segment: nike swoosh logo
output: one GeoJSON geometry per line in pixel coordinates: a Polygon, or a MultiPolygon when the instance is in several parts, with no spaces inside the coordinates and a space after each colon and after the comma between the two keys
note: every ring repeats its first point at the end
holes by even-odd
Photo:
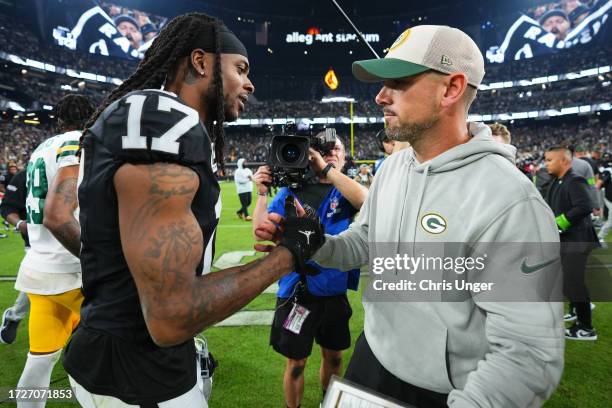
{"type": "Polygon", "coordinates": [[[551,260],[539,264],[533,265],[528,265],[527,262],[527,258],[524,258],[524,259],[521,265],[521,271],[526,274],[529,274],[537,271],[544,268],[549,265],[556,262],[559,258],[555,258],[551,260]]]}

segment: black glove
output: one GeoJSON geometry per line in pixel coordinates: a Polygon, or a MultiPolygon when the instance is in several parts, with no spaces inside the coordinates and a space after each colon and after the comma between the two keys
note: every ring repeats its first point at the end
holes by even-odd
{"type": "Polygon", "coordinates": [[[284,232],[279,245],[286,247],[294,256],[296,271],[301,274],[312,275],[317,275],[321,271],[309,265],[306,265],[306,261],[322,246],[325,240],[322,224],[316,215],[314,216],[298,217],[293,196],[287,196],[285,200],[285,209],[284,232]]]}

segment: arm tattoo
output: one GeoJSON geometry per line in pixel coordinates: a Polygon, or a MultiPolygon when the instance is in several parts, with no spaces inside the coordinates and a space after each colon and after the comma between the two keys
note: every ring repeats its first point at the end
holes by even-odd
{"type": "Polygon", "coordinates": [[[164,200],[174,197],[187,196],[195,194],[198,185],[195,182],[198,178],[194,171],[183,166],[175,165],[170,165],[163,163],[157,163],[148,167],[150,183],[148,200],[143,204],[136,214],[129,226],[129,230],[133,235],[133,239],[140,240],[145,239],[148,230],[142,226],[148,221],[146,220],[154,219],[159,212],[164,204],[164,200]]]}
{"type": "MultiPolygon", "coordinates": [[[[204,240],[202,231],[190,208],[199,185],[198,175],[192,170],[176,164],[159,163],[146,166],[147,173],[138,186],[142,192],[125,198],[129,211],[119,213],[125,217],[121,228],[122,244],[131,248],[125,257],[136,282],[145,319],[158,327],[170,328],[171,338],[185,339],[239,310],[280,276],[281,271],[290,271],[292,258],[287,256],[269,255],[266,262],[258,260],[249,264],[197,277],[196,269],[201,262],[204,250],[204,240]]],[[[122,185],[121,191],[130,191],[129,185],[122,185]]]]}
{"type": "Polygon", "coordinates": [[[64,223],[56,228],[53,232],[53,234],[58,241],[75,256],[78,257],[80,256],[80,224],[74,219],[64,223]]]}
{"type": "Polygon", "coordinates": [[[59,185],[55,188],[54,193],[61,195],[63,199],[63,203],[67,205],[72,205],[76,207],[77,180],[77,178],[67,178],[62,180],[59,185]]]}
{"type": "Polygon", "coordinates": [[[50,229],[55,238],[76,257],[80,257],[80,226],[73,214],[74,210],[77,206],[77,177],[69,177],[60,181],[52,192],[57,195],[57,199],[54,199],[55,202],[54,211],[63,218],[64,222],[50,229]]]}

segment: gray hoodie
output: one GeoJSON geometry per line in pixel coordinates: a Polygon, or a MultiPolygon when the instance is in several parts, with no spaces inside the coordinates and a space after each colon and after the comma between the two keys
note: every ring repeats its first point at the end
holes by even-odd
{"type": "MultiPolygon", "coordinates": [[[[563,368],[564,334],[561,302],[538,302],[482,301],[476,295],[462,301],[450,302],[376,302],[364,300],[366,338],[375,356],[386,369],[405,382],[441,393],[450,393],[447,404],[451,407],[538,407],[550,396],[560,380],[563,368]]],[[[321,265],[346,270],[372,262],[372,248],[381,243],[416,243],[443,242],[475,243],[558,242],[558,232],[552,212],[531,183],[514,165],[515,147],[494,142],[488,127],[480,123],[471,123],[469,127],[472,139],[443,153],[423,165],[417,162],[411,148],[392,154],[379,170],[358,218],[348,230],[337,236],[326,236],[326,243],[312,258],[321,265]],[[445,222],[443,233],[429,233],[423,225],[424,215],[439,214],[445,222]]],[[[489,273],[505,276],[519,276],[519,290],[531,291],[542,285],[540,274],[521,275],[520,266],[525,254],[510,250],[506,259],[489,273]]],[[[530,253],[529,263],[543,262],[530,253]]]]}

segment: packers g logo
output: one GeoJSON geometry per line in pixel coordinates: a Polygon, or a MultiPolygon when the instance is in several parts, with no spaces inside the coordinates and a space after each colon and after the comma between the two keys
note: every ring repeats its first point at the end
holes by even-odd
{"type": "Polygon", "coordinates": [[[410,33],[410,29],[407,29],[398,37],[389,49],[389,51],[391,51],[403,44],[407,39],[408,38],[410,33]]]}
{"type": "Polygon", "coordinates": [[[447,227],[447,223],[445,219],[441,216],[437,214],[433,213],[426,213],[421,219],[421,225],[424,230],[429,233],[434,234],[440,234],[444,232],[447,227]]]}

